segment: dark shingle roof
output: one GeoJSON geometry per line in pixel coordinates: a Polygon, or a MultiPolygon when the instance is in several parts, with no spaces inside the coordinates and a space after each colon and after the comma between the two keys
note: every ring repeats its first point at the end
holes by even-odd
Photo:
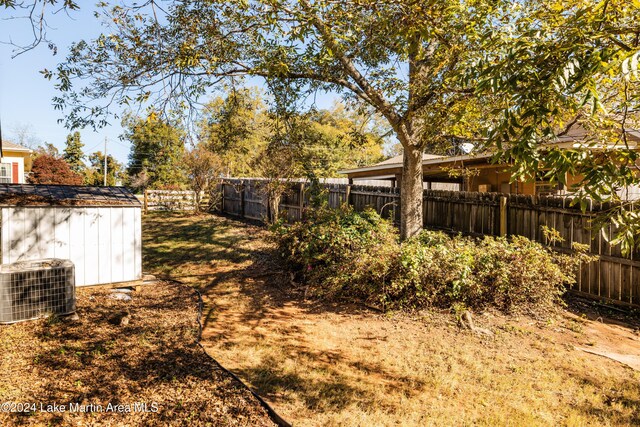
{"type": "Polygon", "coordinates": [[[74,206],[141,206],[140,202],[131,191],[123,187],[102,187],[59,185],[17,184],[0,184],[0,205],[35,206],[51,205],[74,206]]]}

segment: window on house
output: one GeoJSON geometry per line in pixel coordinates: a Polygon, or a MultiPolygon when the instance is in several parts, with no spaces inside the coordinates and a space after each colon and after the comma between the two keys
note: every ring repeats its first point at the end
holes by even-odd
{"type": "Polygon", "coordinates": [[[0,183],[12,183],[12,167],[11,163],[0,163],[0,183]]]}
{"type": "Polygon", "coordinates": [[[545,171],[539,171],[536,177],[535,186],[535,195],[555,195],[562,194],[564,189],[563,185],[557,182],[551,183],[545,176],[545,171]]]}

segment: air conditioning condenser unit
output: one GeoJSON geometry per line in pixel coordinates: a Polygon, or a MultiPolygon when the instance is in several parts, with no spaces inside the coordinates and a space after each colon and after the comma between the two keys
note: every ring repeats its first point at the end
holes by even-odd
{"type": "Polygon", "coordinates": [[[38,318],[54,314],[60,315],[73,313],[76,309],[75,288],[75,275],[73,263],[69,260],[51,258],[47,259],[33,260],[0,265],[0,323],[10,323],[38,318]]]}

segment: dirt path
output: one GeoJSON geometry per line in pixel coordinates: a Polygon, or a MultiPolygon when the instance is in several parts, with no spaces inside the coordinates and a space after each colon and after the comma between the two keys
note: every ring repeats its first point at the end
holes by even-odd
{"type": "Polygon", "coordinates": [[[625,319],[621,321],[588,310],[589,316],[583,313],[583,318],[573,313],[567,313],[567,318],[583,325],[584,330],[582,335],[576,344],[576,349],[582,351],[608,358],[628,366],[636,371],[640,371],[640,330],[637,325],[639,319],[625,319]]]}
{"type": "MultiPolygon", "coordinates": [[[[280,273],[270,260],[264,230],[226,219],[208,217],[198,221],[178,217],[168,219],[177,236],[199,236],[193,241],[180,237],[155,243],[150,249],[158,262],[176,246],[190,258],[166,259],[161,265],[173,266],[170,272],[202,290],[207,305],[203,345],[227,368],[236,373],[272,405],[279,414],[296,425],[404,425],[409,426],[465,424],[492,425],[636,425],[640,423],[640,373],[614,360],[575,349],[582,347],[596,351],[606,344],[623,355],[638,351],[637,333],[625,327],[613,335],[614,328],[569,312],[541,322],[526,317],[515,319],[493,314],[475,315],[476,323],[493,331],[494,338],[482,337],[460,329],[451,314],[427,312],[412,316],[398,314],[384,315],[356,305],[323,303],[304,299],[304,288],[292,289],[288,276],[280,273]]],[[[168,223],[165,217],[162,222],[147,220],[146,229],[168,223]]]]}

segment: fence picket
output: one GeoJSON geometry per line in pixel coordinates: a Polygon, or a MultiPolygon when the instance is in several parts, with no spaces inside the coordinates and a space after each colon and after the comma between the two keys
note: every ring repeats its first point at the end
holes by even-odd
{"type": "MultiPolygon", "coordinates": [[[[547,196],[506,195],[494,193],[477,193],[435,190],[425,190],[423,197],[424,227],[476,235],[498,235],[506,228],[506,235],[522,235],[546,245],[543,226],[556,229],[564,241],[552,243],[553,247],[563,252],[570,251],[574,242],[590,245],[590,253],[603,256],[599,260],[581,268],[573,289],[597,297],[640,306],[640,251],[635,252],[631,259],[622,257],[619,248],[611,245],[597,232],[592,229],[591,220],[610,205],[592,202],[585,213],[576,206],[571,206],[570,200],[565,197],[547,196]],[[506,199],[502,222],[500,202],[501,196],[506,199]]],[[[395,223],[399,225],[400,213],[400,188],[376,186],[337,184],[320,184],[327,190],[328,204],[334,209],[347,202],[358,212],[370,206],[384,217],[393,217],[395,223]]],[[[259,202],[265,197],[256,189],[260,179],[231,179],[220,185],[222,197],[221,209],[224,213],[255,218],[265,218],[267,202],[259,202]],[[242,196],[236,189],[245,184],[242,196]]],[[[303,191],[304,182],[290,182],[290,188],[281,199],[281,213],[290,221],[299,220],[309,201],[308,192],[303,191]]],[[[614,230],[609,226],[606,231],[609,237],[614,230]]]]}

